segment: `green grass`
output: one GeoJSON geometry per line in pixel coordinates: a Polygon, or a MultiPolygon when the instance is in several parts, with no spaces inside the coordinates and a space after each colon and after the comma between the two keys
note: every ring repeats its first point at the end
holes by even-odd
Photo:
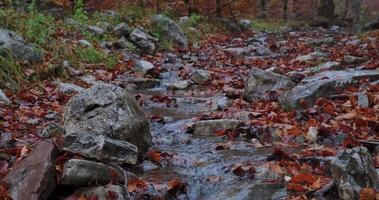
{"type": "Polygon", "coordinates": [[[117,57],[114,55],[109,55],[101,51],[94,48],[85,48],[77,47],[75,50],[75,54],[77,54],[80,61],[87,64],[101,64],[99,63],[105,64],[107,68],[112,69],[117,63],[117,57]]]}
{"type": "Polygon", "coordinates": [[[0,56],[0,78],[1,82],[0,86],[3,87],[9,87],[12,89],[17,90],[20,88],[20,84],[24,83],[25,77],[24,70],[20,63],[17,62],[13,57],[14,56],[8,56],[7,58],[3,57],[0,56]],[[3,85],[4,83],[8,83],[10,85],[3,85]]]}
{"type": "Polygon", "coordinates": [[[288,28],[293,27],[300,27],[308,26],[308,24],[304,22],[300,21],[275,21],[259,19],[255,19],[257,20],[253,20],[252,26],[252,30],[256,31],[273,32],[271,33],[282,32],[288,30],[288,28]]]}

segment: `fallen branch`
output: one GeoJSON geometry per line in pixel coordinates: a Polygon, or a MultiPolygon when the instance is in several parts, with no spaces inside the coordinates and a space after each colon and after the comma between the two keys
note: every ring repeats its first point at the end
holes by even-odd
{"type": "Polygon", "coordinates": [[[329,183],[322,188],[318,190],[314,193],[315,197],[319,200],[325,200],[324,196],[326,192],[327,192],[332,189],[335,185],[333,181],[329,183]]]}

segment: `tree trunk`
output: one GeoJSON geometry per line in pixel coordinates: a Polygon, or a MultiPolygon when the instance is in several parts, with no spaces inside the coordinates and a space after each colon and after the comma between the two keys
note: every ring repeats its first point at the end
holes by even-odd
{"type": "Polygon", "coordinates": [[[318,10],[318,12],[319,16],[324,17],[328,19],[333,19],[335,16],[335,5],[333,0],[321,0],[320,3],[318,10]]]}
{"type": "Polygon", "coordinates": [[[222,0],[216,0],[216,13],[217,17],[222,17],[222,0]]]}
{"type": "Polygon", "coordinates": [[[287,20],[287,16],[288,4],[288,0],[282,0],[283,4],[283,19],[286,20],[287,20]]]}

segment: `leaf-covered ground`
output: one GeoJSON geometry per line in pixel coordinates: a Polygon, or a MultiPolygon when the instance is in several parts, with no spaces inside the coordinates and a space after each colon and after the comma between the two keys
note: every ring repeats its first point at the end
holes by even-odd
{"type": "MultiPolygon", "coordinates": [[[[339,61],[343,69],[361,68],[373,70],[379,68],[379,35],[357,35],[342,31],[332,32],[321,29],[268,34],[254,33],[246,33],[239,35],[230,35],[216,34],[202,40],[198,47],[191,47],[188,52],[178,50],[172,52],[180,62],[177,67],[169,66],[166,52],[142,58],[155,64],[155,69],[144,76],[133,71],[134,63],[121,55],[115,68],[111,70],[96,66],[86,66],[85,74],[92,75],[96,80],[119,85],[131,91],[150,119],[155,145],[149,153],[143,166],[149,172],[153,168],[155,172],[129,180],[128,190],[134,199],[184,199],[193,197],[194,186],[209,184],[219,185],[214,187],[233,187],[225,182],[233,177],[237,177],[240,182],[253,182],[260,177],[258,168],[267,168],[273,176],[262,181],[268,184],[279,183],[286,187],[288,199],[303,199],[312,198],[315,192],[331,183],[330,158],[336,155],[337,150],[363,145],[371,148],[379,144],[379,85],[362,80],[359,85],[342,90],[332,98],[320,98],[313,107],[295,111],[288,111],[279,105],[277,98],[282,91],[278,91],[270,95],[270,101],[248,102],[243,99],[243,94],[248,71],[252,67],[267,69],[274,67],[277,73],[290,75],[293,80],[298,83],[305,77],[312,75],[312,71],[304,74],[300,72],[320,64],[322,60],[297,61],[296,57],[319,51],[330,54],[324,61],[339,61]],[[244,119],[236,130],[223,130],[215,132],[213,136],[200,139],[192,136],[186,123],[168,139],[175,141],[172,145],[175,149],[168,147],[171,143],[163,141],[167,136],[159,132],[164,125],[172,124],[185,119],[193,122],[206,119],[244,119]],[[204,69],[212,72],[211,79],[200,85],[194,85],[185,90],[168,90],[164,89],[140,90],[134,88],[133,81],[140,78],[157,78],[164,73],[175,73],[182,80],[188,80],[195,69],[204,69]],[[264,57],[247,57],[234,55],[226,49],[234,47],[247,47],[250,38],[266,38],[266,45],[275,55],[264,57]],[[227,96],[232,103],[220,111],[211,111],[212,99],[216,95],[227,96]],[[232,159],[234,163],[216,160],[212,156],[230,150],[233,155],[233,150],[250,151],[253,156],[242,155],[237,152],[232,159]],[[358,107],[357,93],[366,93],[368,101],[368,107],[358,107]],[[352,64],[345,63],[343,58],[347,55],[363,57],[364,61],[352,64]],[[308,40],[332,38],[333,44],[310,45],[308,40]],[[202,171],[202,163],[208,163],[216,171],[202,171]],[[191,152],[209,152],[209,157],[202,157],[195,153],[191,157],[191,152]],[[191,177],[202,177],[205,182],[195,183],[191,177]],[[222,173],[215,169],[218,164],[226,166],[222,173]],[[193,169],[188,171],[192,176],[184,176],[184,169],[193,169]],[[165,168],[171,173],[162,178],[159,174],[165,174],[165,168]],[[238,163],[239,156],[244,157],[238,163]]],[[[0,173],[3,177],[14,164],[25,157],[33,148],[33,144],[42,139],[39,134],[47,124],[54,122],[61,125],[65,104],[73,94],[61,93],[54,81],[45,81],[36,85],[31,85],[18,93],[11,96],[12,105],[8,107],[0,106],[1,152],[0,173]]],[[[87,89],[91,84],[84,81],[82,76],[74,76],[67,81],[87,89]]],[[[62,151],[55,168],[60,172],[65,161],[72,156],[62,151]]],[[[379,168],[379,155],[373,155],[375,167],[379,168]]],[[[62,143],[62,138],[58,137],[54,140],[58,146],[62,143]]],[[[3,196],[7,189],[2,186],[0,191],[3,196]]],[[[363,195],[371,195],[367,190],[363,195]]]]}

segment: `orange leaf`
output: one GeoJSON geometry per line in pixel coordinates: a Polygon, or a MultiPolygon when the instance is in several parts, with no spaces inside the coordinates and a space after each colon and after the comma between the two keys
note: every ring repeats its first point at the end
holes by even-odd
{"type": "Polygon", "coordinates": [[[287,187],[288,190],[291,190],[299,192],[306,191],[308,190],[308,188],[302,185],[295,183],[289,183],[287,187]]]}
{"type": "Polygon", "coordinates": [[[315,182],[316,180],[316,179],[312,174],[306,173],[302,173],[304,174],[300,174],[293,176],[289,182],[292,183],[300,183],[298,184],[304,183],[311,184],[315,182]]]}
{"type": "Polygon", "coordinates": [[[128,192],[133,192],[138,189],[144,189],[148,186],[147,185],[145,181],[138,178],[132,178],[132,179],[128,181],[128,192]]]}
{"type": "Polygon", "coordinates": [[[359,200],[375,200],[376,198],[376,193],[374,189],[370,188],[363,188],[360,192],[359,196],[359,200]]]}
{"type": "Polygon", "coordinates": [[[159,153],[157,151],[153,150],[149,150],[149,152],[147,154],[151,161],[156,163],[160,163],[161,159],[161,157],[159,153]]]}
{"type": "Polygon", "coordinates": [[[175,179],[170,181],[169,180],[168,187],[169,190],[174,189],[180,188],[185,185],[180,181],[175,179]]]}

